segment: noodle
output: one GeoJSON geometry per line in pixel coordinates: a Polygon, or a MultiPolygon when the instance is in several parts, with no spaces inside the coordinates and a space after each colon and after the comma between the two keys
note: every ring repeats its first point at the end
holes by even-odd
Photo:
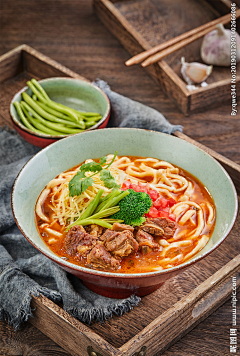
{"type": "MultiPolygon", "coordinates": [[[[176,228],[174,235],[169,238],[155,237],[155,242],[160,246],[158,250],[145,255],[138,251],[134,262],[135,270],[127,265],[133,263],[133,256],[125,257],[122,261],[120,272],[130,273],[129,271],[137,272],[159,270],[173,267],[190,259],[206,245],[210,238],[215,222],[216,211],[213,201],[208,192],[197,179],[181,169],[168,162],[153,158],[148,158],[125,156],[117,156],[109,169],[112,175],[120,186],[127,181],[134,185],[142,184],[156,192],[164,199],[172,199],[175,203],[169,209],[169,214],[174,217],[176,228]]],[[[95,197],[99,189],[103,190],[102,198],[107,195],[113,190],[105,187],[98,173],[92,177],[94,183],[78,196],[69,196],[69,183],[79,170],[80,165],[60,174],[49,182],[38,198],[36,206],[36,219],[39,232],[45,242],[49,244],[54,252],[60,254],[62,240],[64,239],[66,227],[81,216],[95,197]]],[[[113,155],[107,155],[107,165],[111,162],[113,155]]],[[[79,264],[80,262],[72,259],[71,262],[79,264]]],[[[87,172],[85,176],[90,177],[91,172],[87,172]]],[[[83,163],[94,162],[89,159],[83,163]]],[[[150,248],[152,243],[148,242],[150,248]]]]}

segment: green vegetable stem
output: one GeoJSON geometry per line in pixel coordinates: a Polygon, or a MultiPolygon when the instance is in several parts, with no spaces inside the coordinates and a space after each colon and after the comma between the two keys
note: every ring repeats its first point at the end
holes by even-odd
{"type": "Polygon", "coordinates": [[[99,204],[100,198],[103,193],[103,189],[99,189],[99,190],[95,197],[88,206],[87,208],[77,220],[67,227],[67,232],[72,226],[79,225],[83,225],[97,224],[104,227],[111,228],[113,223],[118,222],[120,223],[124,221],[121,219],[114,219],[112,218],[103,220],[103,219],[119,212],[120,208],[117,204],[125,197],[131,192],[125,191],[115,190],[107,195],[105,200],[99,204]],[[103,203],[107,203],[103,207],[103,203]],[[104,225],[99,223],[100,222],[104,223],[104,225]],[[116,193],[118,193],[117,195],[116,197],[116,193]],[[96,222],[98,219],[98,223],[96,222]]]}
{"type": "Polygon", "coordinates": [[[97,207],[97,209],[93,212],[98,213],[96,212],[100,211],[105,208],[110,207],[106,205],[110,202],[109,201],[111,202],[113,198],[114,198],[120,194],[121,194],[121,190],[117,189],[113,189],[111,193],[110,193],[106,196],[104,198],[100,199],[99,204],[97,207]]]}
{"type": "Polygon", "coordinates": [[[103,194],[103,189],[99,189],[99,190],[95,197],[92,201],[88,206],[87,208],[81,217],[81,219],[85,219],[92,215],[92,214],[96,208],[98,204],[102,194],[103,194]]]}
{"type": "MultiPolygon", "coordinates": [[[[120,208],[118,206],[114,206],[116,207],[109,208],[101,211],[96,214],[89,216],[88,218],[82,219],[82,217],[79,218],[74,222],[70,225],[68,227],[66,230],[67,232],[72,226],[79,225],[87,225],[94,224],[93,220],[103,221],[103,222],[105,221],[101,219],[107,217],[119,211],[120,208]]],[[[111,226],[107,228],[111,228],[112,226],[109,222],[107,223],[111,226]]],[[[112,218],[110,221],[114,221],[112,218]]],[[[99,224],[97,225],[104,226],[100,224],[99,224]]]]}

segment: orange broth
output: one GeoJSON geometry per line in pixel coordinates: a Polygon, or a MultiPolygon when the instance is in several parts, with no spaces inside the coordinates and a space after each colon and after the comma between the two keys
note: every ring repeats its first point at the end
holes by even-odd
{"type": "MultiPolygon", "coordinates": [[[[113,271],[120,273],[142,273],[156,271],[159,269],[164,269],[169,268],[167,263],[161,255],[162,248],[160,251],[153,251],[144,255],[139,251],[135,254],[130,255],[121,259],[121,263],[118,269],[113,271]]],[[[196,177],[177,166],[173,165],[175,167],[179,168],[179,175],[185,177],[193,183],[194,188],[195,202],[199,204],[206,202],[210,203],[214,210],[214,219],[212,224],[207,226],[206,221],[206,214],[204,211],[204,219],[205,225],[199,237],[194,240],[191,246],[184,248],[183,255],[185,256],[194,249],[203,234],[211,237],[214,229],[216,217],[216,211],[213,199],[207,189],[196,177]]],[[[54,237],[44,231],[40,226],[44,223],[35,212],[35,220],[38,232],[41,237],[51,250],[54,253],[60,257],[74,264],[85,267],[90,267],[86,265],[86,257],[79,255],[73,257],[67,254],[63,247],[64,247],[64,239],[66,234],[65,230],[67,226],[61,226],[57,221],[50,227],[64,235],[52,244],[48,243],[49,238],[54,237]]],[[[51,192],[43,203],[42,210],[47,217],[51,220],[53,212],[51,208],[51,192]]],[[[181,227],[176,221],[177,229],[175,234],[185,229],[192,228],[192,223],[190,222],[181,227]]],[[[142,157],[127,156],[133,161],[142,157]]],[[[177,200],[180,194],[171,193],[173,197],[177,200]]],[[[176,250],[167,256],[174,257],[176,254],[176,250]]],[[[169,238],[167,242],[174,242],[174,238],[169,238]]],[[[170,266],[175,266],[181,264],[182,262],[178,263],[176,262],[170,266]]],[[[185,239],[184,235],[179,241],[185,239]]],[[[94,161],[99,162],[96,158],[94,161]]],[[[107,269],[104,271],[112,271],[107,269]]]]}

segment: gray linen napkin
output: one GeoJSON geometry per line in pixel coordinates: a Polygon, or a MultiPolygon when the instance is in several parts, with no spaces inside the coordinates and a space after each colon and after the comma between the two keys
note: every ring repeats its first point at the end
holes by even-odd
{"type": "MultiPolygon", "coordinates": [[[[94,320],[103,321],[115,314],[119,316],[138,305],[140,298],[133,295],[126,299],[113,299],[100,296],[92,292],[84,286],[78,278],[67,273],[56,264],[36,250],[23,236],[16,225],[11,210],[11,190],[15,179],[20,170],[33,154],[37,153],[40,149],[33,146],[24,141],[18,134],[6,129],[0,129],[0,252],[0,319],[5,320],[17,330],[25,320],[33,316],[30,306],[32,295],[37,296],[41,293],[55,302],[62,302],[64,310],[83,322],[88,323],[94,320]]],[[[98,80],[97,84],[108,94],[112,108],[112,126],[133,127],[147,128],[164,132],[171,133],[177,130],[182,130],[181,126],[173,126],[157,111],[112,92],[106,83],[98,80]]]]}
{"type": "Polygon", "coordinates": [[[162,114],[156,110],[140,103],[125,97],[111,90],[108,84],[102,80],[98,79],[93,83],[103,90],[110,100],[111,104],[111,117],[109,122],[109,126],[116,127],[125,127],[146,129],[151,130],[158,131],[164,133],[171,134],[177,131],[182,131],[183,127],[180,125],[174,125],[170,124],[162,114]]]}

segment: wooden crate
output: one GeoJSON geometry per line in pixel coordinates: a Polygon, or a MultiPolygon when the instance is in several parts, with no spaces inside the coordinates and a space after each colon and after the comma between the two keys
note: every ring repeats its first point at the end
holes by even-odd
{"type": "MultiPolygon", "coordinates": [[[[230,12],[231,0],[208,0],[208,2],[203,0],[176,0],[172,1],[166,0],[93,0],[95,12],[99,18],[112,34],[117,37],[122,44],[128,51],[131,55],[135,55],[199,26],[204,24],[230,12]]],[[[186,62],[201,62],[200,54],[201,38],[170,55],[159,62],[145,68],[162,89],[173,101],[185,115],[187,115],[199,109],[202,110],[210,106],[216,106],[225,101],[230,101],[230,97],[231,77],[229,67],[214,67],[213,72],[207,80],[208,86],[199,88],[193,91],[188,91],[180,73],[181,65],[181,57],[185,57],[186,62]]],[[[238,69],[237,85],[237,92],[240,88],[240,69],[238,69]]]]}
{"type": "MultiPolygon", "coordinates": [[[[240,218],[238,218],[228,238],[212,254],[165,283],[162,287],[150,295],[143,297],[138,307],[120,317],[115,316],[104,323],[95,322],[88,327],[72,317],[59,306],[43,296],[33,297],[32,304],[34,318],[29,318],[31,323],[72,355],[77,356],[145,356],[160,355],[170,346],[218,308],[232,295],[232,276],[236,277],[237,290],[240,285],[240,255],[236,254],[240,247],[239,235],[240,227],[240,218]]],[[[0,57],[0,125],[11,125],[9,110],[9,105],[14,93],[24,86],[27,80],[33,77],[40,79],[55,76],[67,76],[77,78],[86,79],[77,74],[26,45],[23,45],[0,57]]],[[[210,154],[222,164],[231,176],[240,195],[240,166],[186,136],[178,131],[175,135],[201,148],[210,154]]]]}

